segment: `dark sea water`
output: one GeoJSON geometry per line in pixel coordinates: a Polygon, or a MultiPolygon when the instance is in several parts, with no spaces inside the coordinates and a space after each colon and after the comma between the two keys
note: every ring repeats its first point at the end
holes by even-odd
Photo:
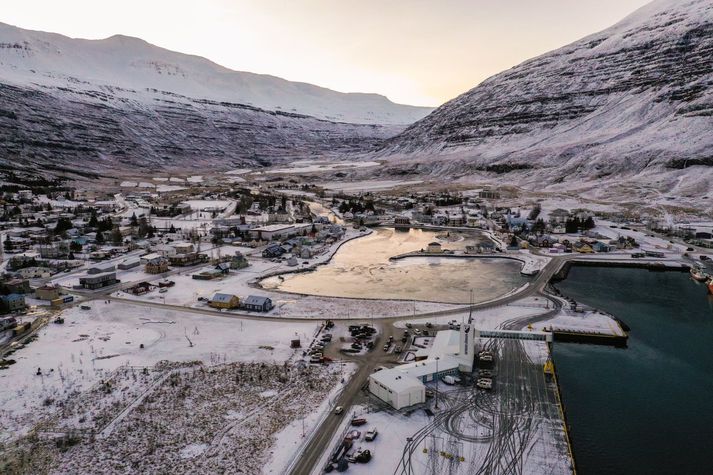
{"type": "Polygon", "coordinates": [[[619,317],[632,328],[627,349],[565,343],[555,343],[554,355],[572,437],[578,473],[586,474],[713,474],[713,302],[704,285],[693,282],[686,273],[658,272],[636,269],[573,267],[567,279],[556,285],[562,292],[582,303],[596,307],[619,317]]]}

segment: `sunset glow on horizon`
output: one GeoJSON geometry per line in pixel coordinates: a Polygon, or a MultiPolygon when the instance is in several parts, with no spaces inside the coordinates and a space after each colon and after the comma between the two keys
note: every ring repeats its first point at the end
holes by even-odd
{"type": "Polygon", "coordinates": [[[24,0],[3,11],[0,21],[23,28],[53,32],[73,37],[99,39],[118,34],[138,37],[158,46],[185,53],[199,55],[232,69],[273,75],[294,81],[302,81],[344,92],[371,92],[385,95],[395,102],[417,105],[436,106],[470,89],[485,79],[528,59],[610,26],[644,4],[648,0],[547,0],[540,2],[517,0],[502,2],[456,0],[430,1],[417,0],[361,1],[300,0],[296,1],[264,0],[147,1],[127,0],[119,2],[88,0],[24,0]]]}

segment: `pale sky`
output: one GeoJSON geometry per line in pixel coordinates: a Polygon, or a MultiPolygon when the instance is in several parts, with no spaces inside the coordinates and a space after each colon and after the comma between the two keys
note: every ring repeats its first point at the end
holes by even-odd
{"type": "Polygon", "coordinates": [[[269,74],[295,81],[303,81],[345,92],[377,92],[399,103],[436,106],[473,87],[483,80],[522,61],[559,47],[607,27],[649,1],[644,0],[270,0],[21,0],[5,6],[0,13],[0,21],[24,28],[60,33],[72,37],[98,39],[120,34],[139,37],[153,44],[173,50],[203,56],[231,69],[269,74]]]}

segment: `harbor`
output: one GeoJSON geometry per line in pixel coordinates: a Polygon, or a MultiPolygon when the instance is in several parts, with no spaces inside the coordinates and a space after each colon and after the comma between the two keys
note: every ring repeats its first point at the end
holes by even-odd
{"type": "Polygon", "coordinates": [[[700,473],[700,467],[709,465],[709,443],[713,418],[708,408],[713,388],[713,363],[709,344],[713,336],[713,304],[704,285],[691,280],[687,274],[678,272],[647,272],[641,269],[573,266],[566,280],[556,284],[563,293],[586,305],[595,306],[624,320],[631,327],[626,350],[597,345],[553,344],[553,352],[579,470],[583,473],[617,474],[622,473],[700,473]]]}

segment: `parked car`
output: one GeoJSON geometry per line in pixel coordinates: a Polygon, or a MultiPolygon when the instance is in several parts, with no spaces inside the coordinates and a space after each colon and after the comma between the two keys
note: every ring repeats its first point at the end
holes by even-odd
{"type": "Polygon", "coordinates": [[[486,378],[479,378],[476,383],[476,386],[481,389],[485,389],[488,390],[492,389],[492,379],[486,378]]]}
{"type": "Polygon", "coordinates": [[[353,418],[351,421],[351,425],[355,426],[359,426],[363,425],[367,423],[367,420],[364,418],[353,418]]]}
{"type": "Polygon", "coordinates": [[[362,433],[358,430],[351,430],[347,436],[347,438],[348,438],[352,440],[357,440],[360,438],[361,434],[362,433]]]}
{"type": "Polygon", "coordinates": [[[452,385],[458,384],[461,382],[460,378],[449,375],[447,375],[442,378],[442,380],[445,384],[452,385]]]}
{"type": "Polygon", "coordinates": [[[402,350],[401,346],[397,346],[394,351],[395,354],[399,354],[403,351],[402,350]]]}
{"type": "Polygon", "coordinates": [[[371,428],[370,430],[366,432],[365,436],[365,440],[368,441],[372,441],[377,437],[378,433],[377,429],[375,428],[371,428]]]}

